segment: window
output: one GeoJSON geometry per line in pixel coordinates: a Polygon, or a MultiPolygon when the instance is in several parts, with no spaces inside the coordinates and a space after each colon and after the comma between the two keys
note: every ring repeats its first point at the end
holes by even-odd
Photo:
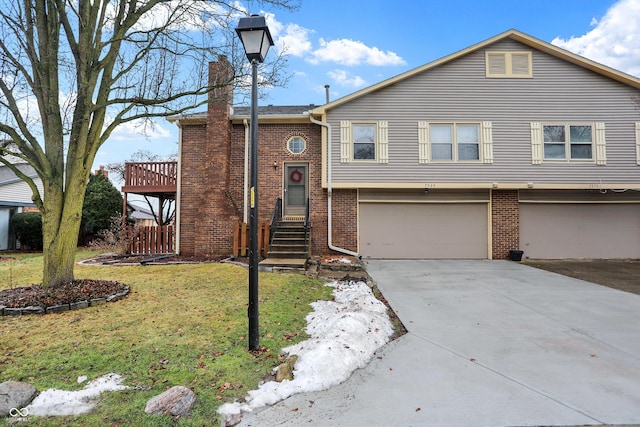
{"type": "Polygon", "coordinates": [[[589,160],[593,160],[593,126],[581,124],[551,124],[547,125],[543,125],[543,154],[545,160],[569,160],[574,161],[589,160]]]}
{"type": "Polygon", "coordinates": [[[353,160],[376,160],[376,128],[375,124],[352,124],[353,140],[353,160]]]}
{"type": "Polygon", "coordinates": [[[485,56],[486,66],[486,76],[492,78],[532,78],[532,56],[531,52],[523,51],[524,52],[516,51],[503,52],[495,51],[487,51],[485,56]]]}
{"type": "Polygon", "coordinates": [[[429,135],[431,154],[430,159],[433,161],[476,161],[480,160],[480,128],[479,124],[457,124],[431,124],[429,127],[429,135]]]}
{"type": "Polygon", "coordinates": [[[389,126],[387,121],[381,121],[365,123],[353,123],[349,121],[340,121],[340,163],[349,163],[353,161],[374,161],[381,164],[387,164],[389,161],[389,139],[388,134],[389,126]]]}
{"type": "Polygon", "coordinates": [[[298,154],[302,153],[305,149],[306,147],[306,143],[305,139],[300,136],[293,136],[288,140],[287,145],[287,149],[293,154],[298,154]]]}

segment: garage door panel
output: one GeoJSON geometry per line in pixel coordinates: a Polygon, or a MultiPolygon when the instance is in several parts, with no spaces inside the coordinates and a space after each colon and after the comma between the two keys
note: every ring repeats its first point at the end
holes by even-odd
{"type": "Polygon", "coordinates": [[[360,251],[365,257],[378,258],[436,258],[487,259],[487,204],[457,203],[427,204],[392,203],[360,203],[360,251]]]}
{"type": "Polygon", "coordinates": [[[588,258],[640,258],[640,204],[520,204],[520,245],[526,257],[537,259],[588,258]]]}

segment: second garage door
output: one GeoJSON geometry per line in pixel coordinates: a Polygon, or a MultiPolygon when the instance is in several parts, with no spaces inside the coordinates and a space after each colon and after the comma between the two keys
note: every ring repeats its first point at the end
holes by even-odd
{"type": "Polygon", "coordinates": [[[555,259],[562,258],[640,258],[640,204],[543,204],[520,204],[520,245],[526,257],[555,259]]]}
{"type": "Polygon", "coordinates": [[[431,204],[413,203],[359,203],[359,250],[363,257],[397,259],[405,258],[450,259],[486,259],[488,255],[488,216],[486,203],[435,203],[431,204]]]}

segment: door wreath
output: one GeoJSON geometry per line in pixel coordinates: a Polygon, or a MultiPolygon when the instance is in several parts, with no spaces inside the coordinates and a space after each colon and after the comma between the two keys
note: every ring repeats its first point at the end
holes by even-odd
{"type": "Polygon", "coordinates": [[[303,175],[298,169],[294,169],[291,173],[290,176],[290,180],[294,183],[300,183],[303,177],[303,175]]]}

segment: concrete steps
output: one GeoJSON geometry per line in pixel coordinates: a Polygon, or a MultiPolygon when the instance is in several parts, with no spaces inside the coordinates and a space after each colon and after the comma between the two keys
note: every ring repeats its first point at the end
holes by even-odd
{"type": "Polygon", "coordinates": [[[309,242],[305,238],[306,232],[303,221],[280,221],[276,226],[268,254],[266,259],[261,262],[260,266],[264,268],[304,269],[306,262],[310,255],[309,242]]]}

